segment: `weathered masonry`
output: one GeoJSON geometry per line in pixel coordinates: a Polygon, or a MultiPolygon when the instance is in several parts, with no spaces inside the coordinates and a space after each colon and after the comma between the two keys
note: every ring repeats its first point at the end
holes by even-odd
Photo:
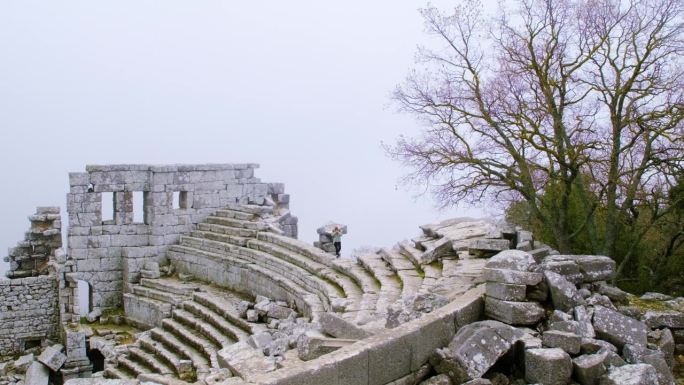
{"type": "MultiPolygon", "coordinates": [[[[210,164],[206,165],[175,165],[167,166],[131,165],[86,166],[86,173],[70,173],[70,191],[67,197],[69,228],[67,240],[68,254],[75,262],[75,280],[84,280],[91,285],[91,307],[96,308],[121,307],[125,283],[136,281],[145,261],[155,260],[161,263],[165,257],[163,251],[167,246],[178,242],[180,235],[189,233],[196,224],[218,209],[234,203],[264,204],[266,198],[285,205],[290,199],[284,192],[284,185],[264,183],[254,176],[255,164],[210,164]],[[142,203],[143,214],[135,217],[134,206],[142,203]],[[110,206],[113,212],[102,211],[110,206]]],[[[289,223],[283,223],[283,229],[288,235],[297,236],[296,218],[290,218],[289,223]]]]}

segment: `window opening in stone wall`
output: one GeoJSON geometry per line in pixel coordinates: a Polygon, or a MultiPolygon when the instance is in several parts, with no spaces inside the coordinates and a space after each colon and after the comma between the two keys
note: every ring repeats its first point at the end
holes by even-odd
{"type": "Polygon", "coordinates": [[[39,338],[33,338],[29,339],[25,339],[23,342],[23,351],[25,352],[32,349],[39,348],[41,347],[41,339],[39,338]]]}
{"type": "Polygon", "coordinates": [[[78,307],[79,311],[79,315],[83,317],[88,315],[92,310],[92,296],[93,294],[91,285],[87,282],[80,279],[77,283],[78,307]]]}
{"type": "Polygon", "coordinates": [[[179,208],[183,209],[187,209],[188,207],[188,195],[187,191],[182,191],[180,192],[179,193],[178,202],[179,208]]]}
{"type": "Polygon", "coordinates": [[[144,196],[144,192],[140,191],[135,191],[132,198],[133,200],[133,217],[132,222],[137,223],[145,223],[145,217],[144,210],[145,212],[144,200],[145,202],[144,196]]]}
{"type": "Polygon", "coordinates": [[[113,221],[115,217],[114,214],[115,209],[114,194],[113,192],[103,192],[101,198],[101,212],[102,222],[113,221]]]}

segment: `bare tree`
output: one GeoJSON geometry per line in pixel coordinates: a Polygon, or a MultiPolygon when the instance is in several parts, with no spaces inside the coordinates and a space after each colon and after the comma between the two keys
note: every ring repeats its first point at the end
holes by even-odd
{"type": "Polygon", "coordinates": [[[649,219],[653,225],[663,213],[662,197],[666,196],[672,177],[682,166],[682,89],[682,0],[517,0],[514,9],[500,9],[496,16],[486,18],[477,2],[464,2],[448,15],[434,8],[422,10],[428,32],[438,37],[441,48],[419,50],[420,65],[393,94],[401,109],[417,116],[427,126],[421,137],[401,138],[387,151],[410,168],[409,181],[429,182],[437,198],[445,205],[489,199],[525,199],[534,218],[551,230],[558,249],[569,252],[571,241],[580,234],[588,235],[592,250],[614,256],[619,221],[639,216],[638,209],[651,208],[649,219]],[[573,196],[582,201],[582,223],[571,227],[570,213],[573,196]],[[549,188],[557,189],[557,200],[542,199],[549,188]],[[606,210],[602,223],[597,223],[596,209],[606,210]]]}

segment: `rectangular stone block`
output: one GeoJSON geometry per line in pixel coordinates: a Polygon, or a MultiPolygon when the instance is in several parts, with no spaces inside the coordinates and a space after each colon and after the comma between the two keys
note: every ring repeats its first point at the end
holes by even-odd
{"type": "Polygon", "coordinates": [[[494,282],[519,285],[535,285],[542,281],[543,277],[542,273],[530,272],[525,272],[513,270],[483,268],[483,277],[488,282],[494,282]]]}
{"type": "Polygon", "coordinates": [[[485,297],[485,315],[491,318],[512,325],[533,325],[540,321],[544,315],[544,310],[537,302],[523,302],[503,301],[490,297],[485,297]]]}
{"type": "Polygon", "coordinates": [[[493,282],[488,282],[486,285],[486,295],[494,298],[506,301],[525,301],[526,297],[526,285],[520,285],[508,284],[493,282]]]}

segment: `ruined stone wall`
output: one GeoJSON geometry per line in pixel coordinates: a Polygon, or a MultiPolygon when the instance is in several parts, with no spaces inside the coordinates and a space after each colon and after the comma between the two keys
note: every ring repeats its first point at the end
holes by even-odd
{"type": "Polygon", "coordinates": [[[20,353],[33,344],[41,344],[47,339],[58,339],[59,322],[58,299],[57,291],[59,286],[54,274],[32,277],[13,279],[0,278],[0,356],[20,353]]]}
{"type": "MultiPolygon", "coordinates": [[[[69,228],[67,240],[69,258],[75,261],[75,270],[70,279],[87,281],[91,287],[91,307],[96,308],[121,307],[124,284],[136,281],[145,262],[149,260],[165,262],[164,250],[179,240],[180,235],[189,233],[202,220],[217,210],[232,203],[259,204],[290,201],[282,184],[265,184],[254,176],[255,164],[210,164],[206,165],[175,165],[167,166],[131,165],[86,166],[86,172],[70,174],[70,191],[67,197],[69,228]],[[102,221],[103,193],[113,193],[113,220],[102,221]],[[144,212],[143,218],[134,218],[134,192],[142,192],[144,212]]],[[[296,236],[296,222],[287,224],[285,231],[296,236]]]]}

